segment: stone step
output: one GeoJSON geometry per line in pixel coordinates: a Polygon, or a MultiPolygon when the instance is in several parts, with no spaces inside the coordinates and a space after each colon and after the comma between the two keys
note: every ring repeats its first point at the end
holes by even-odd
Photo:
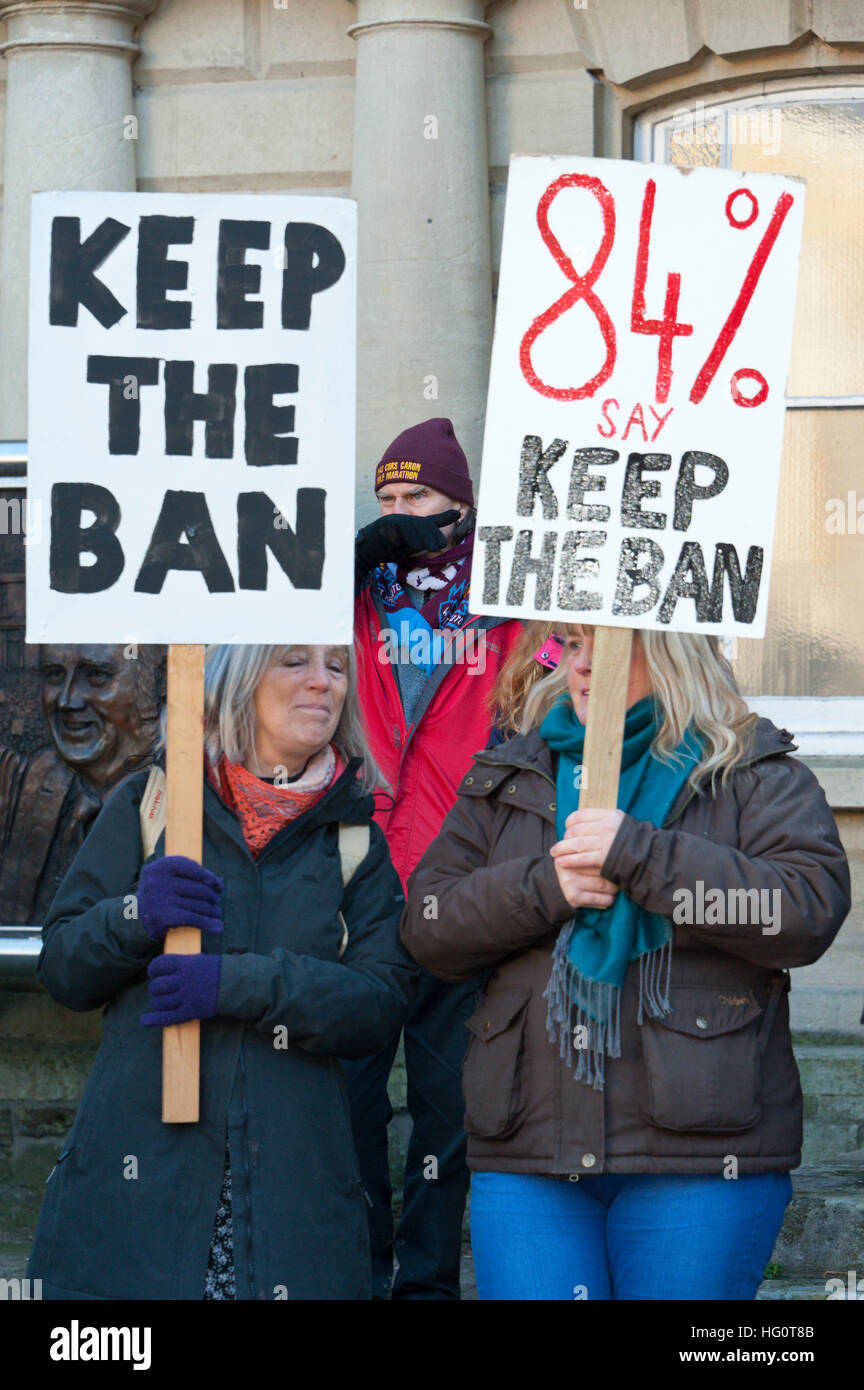
{"type": "Polygon", "coordinates": [[[864,1092],[864,1047],[847,1043],[839,1044],[829,1042],[817,1044],[799,1042],[794,1048],[795,1055],[801,1077],[802,1088],[806,1093],[861,1096],[864,1092]]]}
{"type": "Polygon", "coordinates": [[[805,1096],[802,1153],[802,1165],[809,1167],[824,1166],[840,1155],[864,1144],[864,1120],[861,1115],[864,1102],[860,1097],[805,1096]]]}
{"type": "Polygon", "coordinates": [[[853,1043],[859,1040],[862,1003],[861,968],[862,947],[859,932],[856,936],[855,949],[846,953],[846,959],[842,961],[836,946],[831,949],[836,963],[831,974],[838,974],[845,968],[846,972],[844,980],[832,979],[821,984],[802,984],[798,978],[799,970],[793,971],[793,985],[789,996],[790,1008],[790,1021],[793,1033],[819,1032],[840,1034],[853,1043]]]}
{"type": "Polygon", "coordinates": [[[757,1301],[826,1301],[828,1296],[824,1280],[811,1280],[787,1278],[777,1278],[764,1281],[757,1292],[756,1297],[757,1301]]]}
{"type": "Polygon", "coordinates": [[[864,1145],[864,1047],[849,1044],[799,1043],[795,1047],[804,1098],[804,1136],[801,1161],[806,1167],[821,1168],[828,1166],[834,1158],[864,1145]]]}
{"type": "Polygon", "coordinates": [[[829,1166],[803,1168],[792,1174],[794,1192],[772,1258],[786,1278],[822,1279],[855,1270],[864,1276],[864,1150],[838,1156],[829,1166]]]}

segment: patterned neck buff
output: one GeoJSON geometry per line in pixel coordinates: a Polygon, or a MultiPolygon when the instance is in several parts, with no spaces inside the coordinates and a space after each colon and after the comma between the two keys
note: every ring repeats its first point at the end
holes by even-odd
{"type": "Polygon", "coordinates": [[[309,761],[299,779],[290,783],[280,782],[270,783],[253,774],[240,764],[231,763],[223,754],[215,771],[208,758],[206,764],[208,778],[240,821],[244,837],[252,855],[256,859],[266,845],[284,826],[314,806],[343,771],[345,766],[333,745],[328,745],[309,761]]]}

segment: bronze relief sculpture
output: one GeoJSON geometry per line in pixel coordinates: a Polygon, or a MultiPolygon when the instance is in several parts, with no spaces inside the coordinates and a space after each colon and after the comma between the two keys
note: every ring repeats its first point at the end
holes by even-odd
{"type": "Polygon", "coordinates": [[[40,649],[41,707],[53,742],[28,758],[10,748],[0,749],[0,923],[10,925],[41,924],[62,877],[110,791],[129,773],[153,760],[165,691],[165,648],[153,646],[88,645],[80,646],[43,645],[40,649]]]}

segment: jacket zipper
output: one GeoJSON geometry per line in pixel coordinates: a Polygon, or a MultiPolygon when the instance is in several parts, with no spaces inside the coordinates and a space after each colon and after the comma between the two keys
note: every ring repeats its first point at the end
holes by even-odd
{"type": "MultiPolygon", "coordinates": [[[[405,725],[404,744],[402,730],[397,722],[393,723],[394,746],[401,749],[396,781],[401,777],[402,767],[407,749],[424,715],[446,679],[446,672],[428,699],[421,699],[420,705],[421,711],[419,717],[414,720],[411,725],[405,725]]],[[[377,625],[377,631],[370,619],[370,634],[374,643],[378,643],[380,636],[382,613],[380,614],[373,596],[371,599],[373,611],[377,625]]],[[[396,691],[400,713],[404,716],[404,711],[398,689],[398,685],[391,669],[391,663],[387,663],[391,681],[396,691]]],[[[462,628],[454,630],[453,642],[460,633],[467,632],[470,622],[462,628]]],[[[494,626],[502,625],[511,619],[502,618],[494,621],[494,626]]],[[[392,702],[388,691],[389,713],[393,719],[392,702]]],[[[495,630],[491,628],[479,628],[478,631],[495,630]]],[[[430,676],[430,680],[435,678],[430,676]]]]}
{"type": "MultiPolygon", "coordinates": [[[[243,1155],[245,1175],[247,1234],[247,1275],[252,1299],[259,1298],[255,1269],[253,1243],[252,1189],[251,1176],[248,1101],[247,1095],[248,1085],[245,1060],[245,1040],[246,1026],[244,1025],[240,1048],[240,1062],[243,1081],[242,1085],[243,1101],[243,1155]]],[[[257,1167],[257,1151],[254,1158],[257,1167]]],[[[232,1192],[232,1210],[234,1195],[232,1192]]]]}

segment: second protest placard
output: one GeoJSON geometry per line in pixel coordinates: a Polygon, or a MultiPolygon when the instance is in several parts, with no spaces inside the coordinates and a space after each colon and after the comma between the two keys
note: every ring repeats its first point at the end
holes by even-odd
{"type": "Polygon", "coordinates": [[[479,613],[674,631],[764,636],[805,185],[780,176],[563,157],[513,157],[510,168],[478,509],[479,613]]]}

